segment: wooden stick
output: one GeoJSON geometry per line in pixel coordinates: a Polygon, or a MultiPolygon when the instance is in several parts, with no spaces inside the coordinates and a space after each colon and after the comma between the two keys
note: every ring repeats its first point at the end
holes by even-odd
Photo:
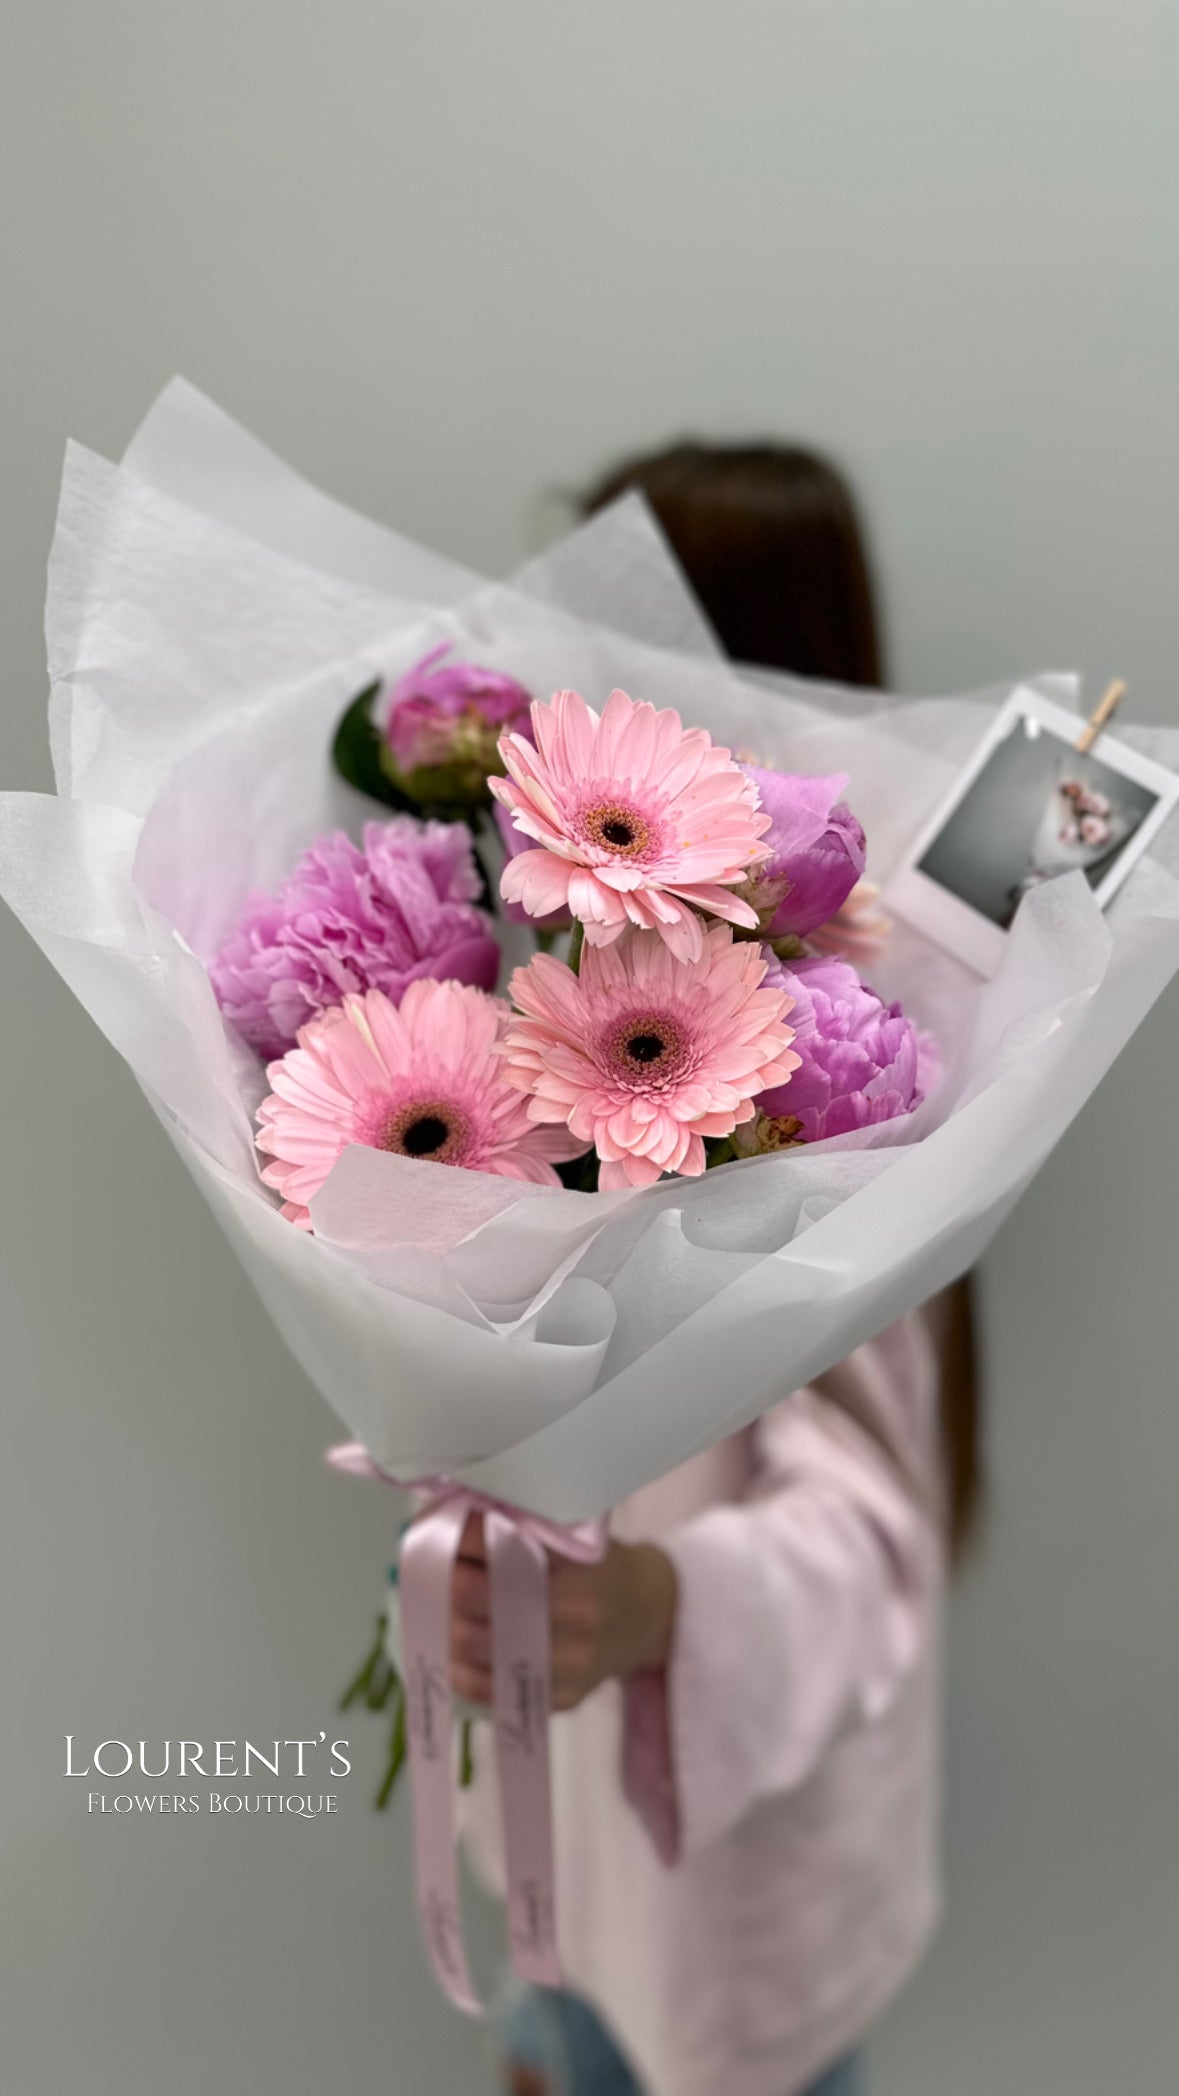
{"type": "Polygon", "coordinates": [[[1126,694],[1127,686],[1123,680],[1116,679],[1110,683],[1101,700],[1080,734],[1075,745],[1076,750],[1081,753],[1089,752],[1102,732],[1114,715],[1126,694]]]}

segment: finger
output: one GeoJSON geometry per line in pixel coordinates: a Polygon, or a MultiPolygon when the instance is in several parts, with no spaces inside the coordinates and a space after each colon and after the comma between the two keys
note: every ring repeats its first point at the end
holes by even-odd
{"type": "Polygon", "coordinates": [[[484,1623],[490,1621],[490,1584],[486,1567],[459,1560],[452,1575],[451,1601],[451,1616],[484,1623]]]}
{"type": "Polygon", "coordinates": [[[594,1633],[600,1620],[601,1606],[599,1594],[595,1588],[555,1588],[551,1594],[550,1617],[554,1639],[566,1633],[587,1638],[594,1633]]]}
{"type": "Polygon", "coordinates": [[[453,1692],[471,1703],[482,1706],[490,1706],[492,1699],[492,1678],[489,1670],[462,1663],[452,1664],[451,1681],[453,1692]]]}
{"type": "Polygon", "coordinates": [[[550,1669],[553,1675],[587,1671],[592,1663],[595,1646],[594,1639],[580,1626],[562,1625],[553,1632],[550,1643],[550,1669]]]}
{"type": "Polygon", "coordinates": [[[549,1584],[551,1612],[555,1622],[566,1621],[575,1624],[596,1617],[601,1608],[603,1587],[602,1568],[598,1565],[583,1565],[567,1560],[551,1560],[549,1584]]]}
{"type": "Polygon", "coordinates": [[[551,1706],[554,1712],[566,1712],[578,1706],[594,1684],[581,1669],[553,1674],[551,1694],[551,1706]]]}
{"type": "Polygon", "coordinates": [[[564,1639],[554,1646],[551,1659],[550,1692],[552,1707],[556,1710],[565,1710],[575,1707],[597,1682],[599,1675],[594,1665],[592,1648],[584,1639],[564,1639]]]}
{"type": "Polygon", "coordinates": [[[458,1560],[479,1564],[486,1564],[486,1558],[482,1514],[473,1511],[467,1518],[460,1541],[458,1560]]]}
{"type": "Polygon", "coordinates": [[[462,1620],[452,1625],[451,1648],[452,1662],[472,1665],[485,1671],[491,1670],[491,1642],[489,1626],[462,1620]]]}

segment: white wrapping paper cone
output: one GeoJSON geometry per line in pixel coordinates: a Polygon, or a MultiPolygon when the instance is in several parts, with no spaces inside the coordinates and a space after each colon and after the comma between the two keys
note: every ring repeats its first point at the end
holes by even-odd
{"type": "MultiPolygon", "coordinates": [[[[840,1139],[613,1196],[546,1191],[368,1151],[346,1150],[313,1205],[314,1236],[288,1225],[259,1176],[251,1138],[265,1073],[221,1020],[204,967],[251,888],[276,882],[315,835],[377,812],[333,775],[327,755],[335,720],[356,692],[446,640],[541,694],[572,685],[598,704],[615,684],[789,770],[850,772],[849,798],[868,830],[871,878],[885,879],[1008,693],[916,702],[740,671],[724,661],[643,506],[631,497],[504,584],[489,584],[324,498],[179,380],[158,401],[120,468],[70,447],[50,579],[51,734],[59,796],[0,796],[0,891],[134,1071],[296,1358],[379,1465],[401,1477],[439,1471],[559,1520],[594,1515],[797,1387],[973,1262],[1179,965],[1179,845],[1167,828],[1102,918],[1080,873],[1027,897],[997,975],[987,984],[914,934],[898,930],[874,984],[939,1036],[946,1074],[915,1115],[840,1139]]],[[[1132,739],[1176,767],[1179,734],[1159,732],[1132,739]]],[[[1039,684],[1075,704],[1068,679],[1039,684]]]]}

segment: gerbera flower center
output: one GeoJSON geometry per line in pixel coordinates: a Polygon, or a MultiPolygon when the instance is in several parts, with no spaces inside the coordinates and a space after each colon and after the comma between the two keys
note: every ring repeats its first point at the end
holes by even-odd
{"type": "Polygon", "coordinates": [[[455,1163],[466,1146],[469,1130],[466,1116],[460,1113],[452,1102],[432,1099],[405,1104],[388,1115],[376,1135],[374,1147],[411,1157],[446,1163],[455,1163]]]}
{"type": "Polygon", "coordinates": [[[623,857],[633,857],[644,851],[651,841],[650,824],[635,811],[619,803],[607,803],[588,809],[583,818],[585,834],[589,841],[623,857]]]}
{"type": "Polygon", "coordinates": [[[445,1121],[438,1116],[428,1115],[417,1119],[404,1131],[402,1139],[405,1151],[411,1156],[424,1156],[441,1148],[448,1139],[450,1132],[445,1121]]]}
{"type": "Polygon", "coordinates": [[[653,1033],[644,1033],[633,1036],[627,1044],[627,1053],[631,1059],[644,1063],[652,1062],[665,1053],[667,1043],[658,1035],[653,1033]]]}
{"type": "Polygon", "coordinates": [[[681,1026],[668,1014],[644,1012],[631,1015],[614,1026],[604,1044],[604,1060],[612,1075],[629,1079],[644,1089],[667,1082],[682,1075],[688,1055],[688,1044],[681,1026]]]}

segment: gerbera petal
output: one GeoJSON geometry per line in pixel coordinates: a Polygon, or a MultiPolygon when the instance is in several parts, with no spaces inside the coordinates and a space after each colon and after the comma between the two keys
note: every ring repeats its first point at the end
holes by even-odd
{"type": "Polygon", "coordinates": [[[520,904],[531,916],[542,917],[567,907],[571,868],[564,859],[538,847],[523,851],[505,864],[501,880],[501,893],[506,901],[520,904]]]}
{"type": "Polygon", "coordinates": [[[583,920],[586,946],[597,948],[607,947],[617,940],[626,927],[627,918],[624,912],[614,922],[604,923],[583,920]]]}
{"type": "Polygon", "coordinates": [[[598,725],[597,718],[579,692],[563,690],[554,693],[551,705],[553,732],[546,751],[562,773],[573,777],[584,776],[593,763],[598,725]]]}
{"type": "Polygon", "coordinates": [[[674,957],[680,961],[691,962],[699,957],[703,949],[704,935],[701,921],[689,908],[681,908],[673,919],[661,921],[658,927],[660,935],[674,957]]]}
{"type": "Polygon", "coordinates": [[[758,922],[756,912],[749,903],[725,889],[712,884],[693,886],[682,886],[677,883],[673,892],[683,901],[710,915],[717,916],[744,928],[754,929],[758,922]]]}
{"type": "Polygon", "coordinates": [[[520,1147],[513,1152],[504,1154],[498,1158],[493,1168],[497,1175],[541,1185],[560,1186],[561,1182],[552,1164],[520,1147]]]}
{"type": "Polygon", "coordinates": [[[660,1168],[648,1160],[631,1157],[627,1157],[616,1162],[606,1162],[601,1165],[599,1176],[599,1185],[602,1191],[624,1191],[656,1183],[661,1175],[660,1168]]]}
{"type": "Polygon", "coordinates": [[[625,899],[617,895],[598,880],[595,873],[588,870],[571,870],[568,883],[568,904],[571,914],[585,925],[622,925],[626,920],[625,899]]]}

